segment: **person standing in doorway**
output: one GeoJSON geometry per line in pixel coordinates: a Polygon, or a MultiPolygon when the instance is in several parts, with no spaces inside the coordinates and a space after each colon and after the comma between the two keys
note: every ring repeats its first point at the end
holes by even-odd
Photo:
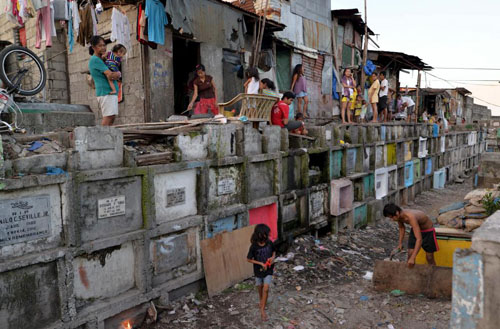
{"type": "Polygon", "coordinates": [[[200,64],[196,66],[196,71],[197,77],[193,83],[194,91],[191,102],[188,106],[188,110],[192,109],[194,103],[199,95],[200,99],[194,111],[194,114],[208,114],[209,110],[213,115],[219,114],[218,111],[216,93],[217,95],[216,86],[213,80],[212,76],[206,74],[204,65],[200,64]]]}
{"type": "Polygon", "coordinates": [[[388,80],[386,79],[386,75],[384,71],[382,71],[379,75],[380,86],[379,97],[378,109],[378,113],[383,115],[384,119],[383,121],[386,122],[388,121],[388,115],[387,106],[389,87],[388,80]]]}
{"type": "Polygon", "coordinates": [[[117,81],[120,77],[120,72],[112,72],[105,63],[103,59],[106,53],[106,45],[104,39],[100,36],[93,36],[90,40],[89,54],[91,55],[88,66],[91,75],[93,79],[96,91],[96,95],[99,108],[102,114],[102,126],[109,126],[113,125],[115,119],[118,114],[118,94],[113,94],[108,79],[113,81],[116,90],[118,90],[118,85],[117,81]]]}
{"type": "Polygon", "coordinates": [[[304,75],[304,69],[302,63],[295,66],[293,73],[291,89],[295,95],[297,99],[297,106],[298,104],[297,112],[303,113],[304,117],[307,118],[308,100],[306,79],[304,75]]]}
{"type": "Polygon", "coordinates": [[[347,123],[351,123],[351,117],[350,112],[351,106],[355,101],[354,92],[356,85],[356,83],[352,76],[351,70],[349,68],[345,68],[343,76],[341,81],[343,88],[341,103],[341,118],[343,124],[347,123]],[[347,122],[346,120],[347,117],[347,122]]]}
{"type": "Polygon", "coordinates": [[[373,114],[373,118],[371,122],[376,123],[378,122],[378,108],[380,85],[380,83],[378,79],[378,74],[374,72],[371,77],[373,82],[372,83],[370,89],[369,87],[368,96],[369,102],[372,108],[373,114]]]}

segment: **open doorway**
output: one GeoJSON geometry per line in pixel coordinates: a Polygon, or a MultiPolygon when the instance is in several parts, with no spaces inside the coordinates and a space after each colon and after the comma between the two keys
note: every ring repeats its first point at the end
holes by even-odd
{"type": "Polygon", "coordinates": [[[179,114],[187,110],[193,90],[189,87],[189,83],[195,76],[195,66],[200,63],[200,44],[184,38],[174,36],[173,41],[173,56],[174,78],[174,106],[175,114],[179,114]]]}

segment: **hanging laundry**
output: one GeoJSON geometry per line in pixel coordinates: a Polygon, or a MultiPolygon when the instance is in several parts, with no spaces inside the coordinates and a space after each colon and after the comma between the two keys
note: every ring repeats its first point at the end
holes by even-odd
{"type": "Polygon", "coordinates": [[[54,20],[58,20],[56,21],[63,20],[65,21],[69,20],[69,9],[67,5],[68,1],[66,0],[53,0],[54,12],[54,20]]]}
{"type": "Polygon", "coordinates": [[[146,23],[146,19],[144,9],[144,4],[140,3],[137,8],[138,9],[137,20],[137,25],[136,38],[138,42],[142,44],[147,45],[153,49],[157,49],[157,44],[153,42],[149,42],[146,35],[144,33],[146,23]]]}
{"type": "Polygon", "coordinates": [[[68,36],[69,52],[72,53],[74,45],[74,38],[73,19],[73,5],[76,3],[68,1],[66,4],[67,5],[68,17],[68,36]]]}
{"type": "Polygon", "coordinates": [[[93,35],[93,23],[91,11],[92,11],[92,6],[88,5],[84,8],[79,11],[80,18],[79,33],[77,38],[77,42],[84,47],[90,40],[93,35]]]}
{"type": "Polygon", "coordinates": [[[31,0],[34,8],[37,11],[42,8],[46,7],[48,5],[48,1],[50,0],[31,0]]]}
{"type": "Polygon", "coordinates": [[[52,47],[52,28],[53,20],[51,16],[51,7],[48,5],[37,10],[36,27],[36,39],[35,48],[40,49],[41,45],[42,37],[42,29],[45,34],[45,43],[46,47],[52,47]]]}
{"type": "Polygon", "coordinates": [[[111,19],[112,20],[111,27],[111,35],[110,40],[113,42],[117,42],[125,46],[129,52],[131,50],[130,29],[130,24],[127,16],[119,10],[113,7],[111,19]]]}
{"type": "Polygon", "coordinates": [[[98,35],[98,31],[97,26],[98,22],[97,17],[94,6],[91,4],[90,3],[91,11],[91,15],[93,24],[92,29],[93,35],[98,35]]]}
{"type": "Polygon", "coordinates": [[[8,20],[20,27],[22,27],[24,24],[19,12],[18,1],[16,0],[7,0],[7,4],[6,11],[8,20]]]}
{"type": "Polygon", "coordinates": [[[148,20],[148,40],[159,44],[164,46],[165,40],[165,27],[168,23],[164,5],[158,0],[147,0],[146,5],[145,13],[148,20]]]}
{"type": "Polygon", "coordinates": [[[73,24],[74,35],[75,39],[78,38],[79,32],[79,28],[81,20],[80,21],[80,16],[78,6],[79,5],[75,2],[71,1],[70,3],[72,4],[71,9],[72,18],[73,24]]]}

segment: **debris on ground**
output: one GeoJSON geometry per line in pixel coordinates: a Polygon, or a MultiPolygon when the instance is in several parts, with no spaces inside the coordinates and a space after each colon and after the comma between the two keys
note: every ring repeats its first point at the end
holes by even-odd
{"type": "MultiPolygon", "coordinates": [[[[263,323],[260,319],[258,307],[258,295],[252,278],[236,285],[213,298],[208,298],[206,291],[177,300],[168,305],[159,307],[158,322],[148,329],[242,328],[297,329],[322,328],[382,328],[443,329],[449,327],[451,304],[449,300],[441,299],[429,299],[421,295],[413,296],[399,290],[394,297],[390,292],[378,292],[374,290],[372,282],[368,277],[373,270],[375,261],[387,258],[397,245],[398,230],[397,225],[389,221],[383,221],[373,227],[327,235],[317,238],[310,235],[303,235],[292,241],[284,253],[278,255],[275,267],[275,276],[271,286],[267,309],[269,321],[263,323]],[[293,269],[297,266],[303,266],[303,270],[298,272],[293,269]]],[[[431,216],[437,216],[442,204],[452,203],[462,200],[470,189],[464,184],[450,186],[440,191],[426,191],[418,196],[411,208],[420,209],[431,216]]],[[[405,261],[406,254],[400,253],[394,256],[396,261],[405,261]]]]}
{"type": "Polygon", "coordinates": [[[45,154],[59,153],[65,151],[66,148],[60,143],[56,140],[54,140],[47,138],[42,138],[39,140],[23,143],[17,141],[14,137],[7,135],[2,135],[2,141],[3,145],[4,157],[7,160],[14,160],[20,158],[29,157],[34,155],[45,154]]]}

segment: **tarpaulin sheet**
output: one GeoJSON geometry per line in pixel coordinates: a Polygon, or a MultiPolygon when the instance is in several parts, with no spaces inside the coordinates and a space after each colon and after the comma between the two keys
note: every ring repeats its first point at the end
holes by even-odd
{"type": "Polygon", "coordinates": [[[332,91],[332,79],[333,63],[332,56],[325,55],[324,58],[324,63],[322,73],[322,84],[321,89],[322,87],[321,93],[325,95],[331,95],[332,91]]]}
{"type": "Polygon", "coordinates": [[[278,90],[289,90],[291,85],[291,50],[287,49],[277,51],[276,52],[277,70],[276,68],[278,90]]]}

